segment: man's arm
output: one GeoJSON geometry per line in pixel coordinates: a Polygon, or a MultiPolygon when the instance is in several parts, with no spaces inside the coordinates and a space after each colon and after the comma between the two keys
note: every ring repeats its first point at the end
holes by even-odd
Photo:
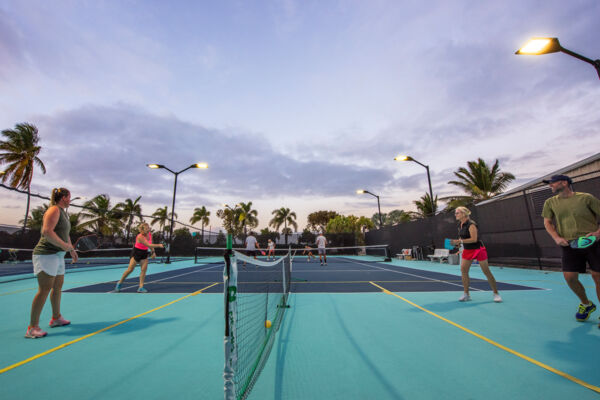
{"type": "MultiPolygon", "coordinates": [[[[594,196],[590,194],[590,199],[588,203],[588,207],[592,212],[595,215],[596,219],[600,218],[600,200],[594,196]]],[[[599,225],[597,230],[589,233],[585,236],[596,236],[597,239],[600,239],[600,225],[599,225]]]]}
{"type": "Polygon", "coordinates": [[[562,246],[569,246],[569,244],[567,240],[561,237],[558,233],[554,224],[551,219],[547,218],[544,218],[544,226],[549,235],[550,235],[557,245],[562,246]]]}

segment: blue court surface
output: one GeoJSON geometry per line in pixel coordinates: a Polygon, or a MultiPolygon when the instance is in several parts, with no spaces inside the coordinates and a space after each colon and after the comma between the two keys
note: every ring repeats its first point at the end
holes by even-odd
{"type": "MultiPolygon", "coordinates": [[[[471,267],[471,302],[457,302],[462,290],[459,266],[420,261],[377,262],[367,257],[329,257],[327,266],[296,257],[293,264],[290,301],[269,359],[248,399],[600,399],[600,333],[597,310],[587,322],[577,322],[574,317],[578,301],[565,284],[561,273],[524,269],[491,267],[504,302],[494,303],[487,281],[477,265],[471,267]]],[[[112,291],[125,266],[78,268],[66,274],[61,313],[73,322],[70,326],[45,329],[52,313],[48,301],[42,314],[42,328],[48,331],[48,337],[33,340],[23,338],[37,284],[30,272],[0,263],[0,307],[3,323],[0,327],[0,399],[60,398],[65,399],[223,399],[224,331],[223,265],[220,258],[208,258],[197,263],[192,260],[150,265],[146,279],[147,294],[136,294],[138,268],[124,284],[122,293],[112,291]]],[[[239,285],[251,285],[262,280],[260,269],[250,265],[240,269],[239,285]]],[[[595,296],[594,284],[587,274],[580,277],[591,299],[595,296]]]]}

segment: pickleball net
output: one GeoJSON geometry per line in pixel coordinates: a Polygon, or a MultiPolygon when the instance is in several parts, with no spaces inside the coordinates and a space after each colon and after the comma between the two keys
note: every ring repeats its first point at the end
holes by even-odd
{"type": "Polygon", "coordinates": [[[267,361],[275,340],[276,334],[281,325],[285,311],[288,306],[292,265],[291,253],[289,252],[271,262],[254,259],[234,250],[225,254],[224,286],[225,304],[225,333],[224,344],[225,348],[224,391],[226,400],[246,399],[253,387],[267,361]],[[270,320],[270,328],[266,322],[270,320]]]}
{"type": "MultiPolygon", "coordinates": [[[[391,261],[389,245],[367,245],[361,246],[327,247],[324,252],[328,257],[332,257],[334,261],[340,262],[363,261],[372,261],[376,262],[391,261]]],[[[303,262],[308,261],[309,252],[318,259],[318,248],[311,245],[308,249],[303,247],[289,248],[278,248],[274,249],[274,254],[275,258],[285,256],[289,251],[291,254],[291,258],[293,262],[303,262]]],[[[196,263],[220,261],[227,248],[211,247],[196,247],[194,255],[196,263]]],[[[254,251],[258,260],[264,261],[268,261],[273,258],[266,249],[254,251]],[[262,252],[266,253],[263,256],[262,252]]],[[[245,255],[248,255],[247,249],[242,248],[233,249],[245,255]]]]}
{"type": "MultiPolygon", "coordinates": [[[[69,253],[65,254],[65,265],[66,273],[104,269],[125,269],[129,263],[132,251],[131,247],[126,248],[117,248],[99,249],[83,252],[78,252],[79,260],[73,263],[69,253]]],[[[0,282],[12,281],[33,278],[33,270],[32,259],[33,249],[29,249],[0,247],[0,282]]],[[[158,254],[154,259],[149,257],[149,264],[160,264],[164,263],[164,252],[159,249],[158,254]]],[[[179,261],[191,260],[191,257],[173,257],[172,255],[170,262],[179,261]]]]}

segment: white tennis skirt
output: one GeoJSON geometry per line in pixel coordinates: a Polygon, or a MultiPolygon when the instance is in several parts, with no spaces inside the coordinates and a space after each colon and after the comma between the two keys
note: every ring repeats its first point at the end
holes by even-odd
{"type": "Polygon", "coordinates": [[[32,255],[32,259],[34,275],[36,276],[42,271],[51,276],[64,275],[65,273],[65,258],[66,252],[62,251],[54,254],[36,254],[32,255]]]}

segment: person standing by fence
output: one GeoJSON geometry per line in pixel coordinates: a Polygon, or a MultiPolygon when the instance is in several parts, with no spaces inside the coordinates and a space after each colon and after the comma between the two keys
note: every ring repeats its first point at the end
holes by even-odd
{"type": "Polygon", "coordinates": [[[600,245],[598,241],[600,237],[600,230],[598,222],[600,215],[600,200],[591,194],[572,191],[572,179],[565,175],[555,175],[543,182],[548,184],[555,195],[545,201],[542,213],[545,229],[555,242],[561,248],[563,276],[569,287],[581,301],[575,316],[577,321],[583,322],[587,320],[592,312],[596,311],[596,305],[588,299],[585,289],[579,280],[579,273],[586,273],[586,262],[590,265],[591,275],[595,283],[597,297],[600,301],[600,245]],[[588,237],[595,236],[597,242],[586,248],[571,248],[569,242],[580,237],[588,237]]]}
{"type": "Polygon", "coordinates": [[[469,217],[471,213],[469,209],[461,206],[456,208],[455,212],[455,216],[459,223],[459,239],[450,241],[454,245],[458,245],[462,244],[464,248],[461,259],[461,274],[464,291],[463,295],[458,300],[462,302],[472,300],[469,293],[470,285],[469,271],[473,261],[478,260],[480,266],[483,273],[484,273],[493,292],[493,298],[494,302],[502,302],[502,299],[498,292],[496,281],[489,268],[487,251],[480,239],[477,226],[469,217]]]}

